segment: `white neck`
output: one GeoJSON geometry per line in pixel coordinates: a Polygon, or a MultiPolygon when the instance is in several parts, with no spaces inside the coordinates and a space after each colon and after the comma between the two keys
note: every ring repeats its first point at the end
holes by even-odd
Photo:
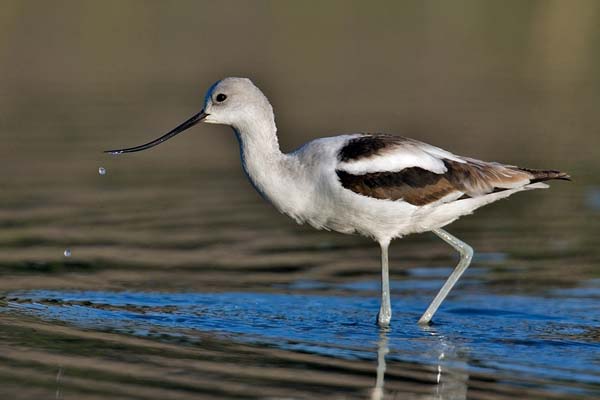
{"type": "Polygon", "coordinates": [[[254,115],[250,118],[246,118],[233,126],[240,145],[240,151],[243,168],[254,187],[264,198],[272,203],[282,212],[288,212],[285,208],[285,200],[286,192],[293,183],[294,170],[291,158],[281,152],[279,147],[274,119],[272,115],[254,115]]]}
{"type": "Polygon", "coordinates": [[[258,158],[263,162],[278,161],[283,155],[279,148],[275,122],[271,110],[264,110],[264,115],[260,115],[256,118],[249,117],[237,122],[232,126],[237,136],[240,146],[241,153],[244,164],[251,160],[258,158]]]}

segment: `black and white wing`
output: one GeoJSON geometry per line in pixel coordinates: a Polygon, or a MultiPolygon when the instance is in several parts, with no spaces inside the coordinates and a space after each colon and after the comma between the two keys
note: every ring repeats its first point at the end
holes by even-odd
{"type": "Polygon", "coordinates": [[[531,170],[493,162],[486,162],[455,155],[440,148],[415,140],[397,136],[378,134],[353,137],[339,150],[336,172],[343,187],[361,195],[384,200],[402,200],[416,206],[422,206],[438,202],[444,203],[466,197],[475,197],[501,190],[517,188],[532,183],[550,179],[569,179],[568,175],[558,171],[548,170],[531,170]]]}

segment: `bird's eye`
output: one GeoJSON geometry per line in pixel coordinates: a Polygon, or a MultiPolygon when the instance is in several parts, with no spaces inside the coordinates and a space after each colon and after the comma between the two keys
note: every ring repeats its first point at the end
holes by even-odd
{"type": "Polygon", "coordinates": [[[221,102],[225,101],[227,98],[227,96],[225,94],[221,93],[216,96],[216,101],[220,103],[221,102]]]}

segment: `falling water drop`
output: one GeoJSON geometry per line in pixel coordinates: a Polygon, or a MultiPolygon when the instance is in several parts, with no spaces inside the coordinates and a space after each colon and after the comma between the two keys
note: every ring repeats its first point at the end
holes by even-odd
{"type": "Polygon", "coordinates": [[[105,175],[106,173],[106,169],[103,167],[99,167],[98,169],[98,173],[101,175],[105,175]]]}
{"type": "Polygon", "coordinates": [[[63,253],[65,257],[69,257],[71,256],[71,252],[70,248],[66,248],[63,253]]]}

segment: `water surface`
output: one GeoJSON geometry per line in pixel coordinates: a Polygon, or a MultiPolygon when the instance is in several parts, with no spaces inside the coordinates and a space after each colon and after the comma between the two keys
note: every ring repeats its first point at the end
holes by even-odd
{"type": "MultiPolygon", "coordinates": [[[[41,225],[25,215],[8,230],[15,234],[4,239],[5,252],[31,251],[29,261],[3,260],[3,296],[0,318],[4,369],[0,371],[7,393],[53,393],[81,398],[134,396],[140,386],[147,389],[142,398],[181,397],[310,398],[316,396],[336,398],[464,398],[508,398],[516,395],[531,398],[584,398],[600,395],[599,330],[600,281],[595,274],[598,257],[594,207],[589,205],[573,210],[557,207],[565,196],[587,205],[585,192],[578,198],[561,188],[533,194],[546,209],[559,210],[557,218],[541,218],[525,196],[512,198],[512,207],[493,206],[476,216],[461,220],[450,230],[471,243],[477,252],[472,266],[439,311],[431,327],[420,327],[415,323],[457,261],[451,249],[432,235],[417,235],[392,244],[392,284],[394,319],[390,330],[382,331],[374,324],[378,306],[378,247],[365,239],[302,228],[277,215],[250,192],[224,202],[215,200],[244,181],[222,173],[218,178],[207,178],[200,197],[194,190],[182,191],[177,207],[159,210],[173,193],[153,196],[145,210],[137,209],[137,192],[120,193],[101,188],[103,203],[97,208],[113,210],[109,213],[83,210],[47,213],[41,225]],[[65,224],[65,239],[46,232],[46,225],[65,224]],[[61,254],[66,244],[74,251],[68,259],[61,254]],[[32,259],[36,253],[49,261],[32,259]]],[[[114,173],[97,179],[116,179],[114,173]]]]}

